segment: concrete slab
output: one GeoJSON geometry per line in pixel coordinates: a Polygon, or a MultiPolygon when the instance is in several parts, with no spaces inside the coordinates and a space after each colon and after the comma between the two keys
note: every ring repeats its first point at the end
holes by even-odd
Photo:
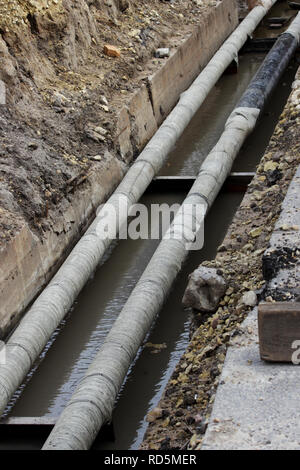
{"type": "Polygon", "coordinates": [[[261,361],[259,355],[257,327],[257,308],[255,308],[244,322],[241,329],[243,333],[235,338],[228,351],[208,428],[203,441],[202,450],[225,450],[250,449],[254,450],[271,449],[300,449],[299,391],[300,387],[300,368],[291,364],[272,364],[261,361]]]}

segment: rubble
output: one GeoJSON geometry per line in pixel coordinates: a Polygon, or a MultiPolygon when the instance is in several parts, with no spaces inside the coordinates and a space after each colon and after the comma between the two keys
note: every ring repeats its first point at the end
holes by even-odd
{"type": "MultiPolygon", "coordinates": [[[[164,428],[159,420],[149,424],[141,448],[161,450],[164,441],[164,449],[178,449],[200,450],[203,437],[212,408],[228,345],[233,342],[238,348],[242,331],[241,326],[245,318],[252,309],[255,300],[264,300],[275,303],[274,296],[280,300],[298,300],[299,290],[292,291],[288,298],[278,288],[271,290],[265,288],[267,279],[272,279],[277,271],[286,266],[293,266],[299,257],[299,250],[284,248],[278,254],[271,249],[265,254],[271,235],[281,211],[281,204],[300,161],[300,137],[297,119],[299,119],[298,101],[300,69],[294,83],[293,91],[283,112],[263,158],[227,233],[215,259],[202,263],[201,267],[221,270],[228,283],[228,288],[218,305],[214,314],[203,311],[194,312],[194,319],[191,329],[191,340],[185,353],[176,367],[158,405],[164,412],[169,414],[169,424],[164,428]],[[270,187],[266,177],[272,162],[280,162],[283,177],[270,187]],[[187,405],[183,398],[187,393],[196,397],[193,405],[187,405]]],[[[298,231],[290,228],[298,224],[291,220],[289,235],[293,237],[299,237],[298,231]]],[[[278,231],[278,236],[284,236],[285,232],[278,231]]],[[[245,333],[252,335],[252,327],[245,333]]],[[[250,359],[245,367],[251,367],[250,359]]],[[[216,428],[220,425],[214,421],[216,428]]]]}
{"type": "Polygon", "coordinates": [[[103,51],[104,53],[105,54],[110,57],[114,57],[118,58],[122,55],[121,54],[120,50],[116,47],[112,45],[104,45],[103,51]]]}
{"type": "Polygon", "coordinates": [[[193,272],[190,276],[188,285],[183,298],[183,303],[185,307],[189,307],[206,312],[214,312],[222,296],[224,295],[227,288],[227,284],[223,277],[219,274],[217,269],[214,269],[201,266],[193,272]]]}

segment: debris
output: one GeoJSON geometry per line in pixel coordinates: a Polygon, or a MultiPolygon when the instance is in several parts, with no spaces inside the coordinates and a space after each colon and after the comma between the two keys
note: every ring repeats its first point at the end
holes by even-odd
{"type": "Polygon", "coordinates": [[[243,304],[247,306],[254,307],[257,303],[257,296],[255,292],[253,291],[248,291],[242,296],[241,300],[241,304],[243,304]]]}
{"type": "Polygon", "coordinates": [[[259,228],[252,229],[249,233],[249,235],[253,238],[255,238],[259,236],[262,232],[262,227],[257,227],[259,228]]]}
{"type": "Polygon", "coordinates": [[[101,109],[102,109],[106,112],[109,112],[109,110],[108,106],[100,104],[102,105],[100,105],[101,109]]]}
{"type": "Polygon", "coordinates": [[[91,161],[92,160],[97,161],[101,161],[102,159],[101,155],[97,155],[89,157],[91,161]]]}
{"type": "Polygon", "coordinates": [[[269,171],[273,171],[278,167],[278,163],[273,161],[268,161],[264,166],[264,170],[265,172],[269,171]]]}
{"type": "Polygon", "coordinates": [[[156,407],[148,413],[146,418],[147,422],[151,423],[160,418],[162,418],[163,414],[163,410],[161,408],[157,407],[156,407]]]}
{"type": "Polygon", "coordinates": [[[94,128],[89,125],[87,125],[85,129],[85,133],[87,137],[97,142],[104,142],[105,140],[105,136],[107,132],[106,130],[98,126],[99,127],[94,128]]]}
{"type": "Polygon", "coordinates": [[[100,104],[107,106],[108,106],[108,102],[107,98],[103,95],[101,96],[100,96],[99,100],[100,104]]]}
{"type": "Polygon", "coordinates": [[[121,56],[121,54],[120,50],[116,47],[115,46],[106,44],[103,49],[104,54],[105,54],[110,57],[117,57],[117,58],[121,56]]]}
{"type": "Polygon", "coordinates": [[[184,306],[191,307],[204,312],[213,312],[217,307],[220,299],[225,293],[227,288],[227,284],[223,277],[217,273],[217,269],[201,266],[190,275],[188,286],[184,294],[183,301],[184,306]]]}
{"type": "Polygon", "coordinates": [[[99,126],[95,128],[94,131],[99,134],[103,136],[105,136],[107,134],[107,130],[99,126]]]}
{"type": "Polygon", "coordinates": [[[145,348],[150,348],[152,349],[151,353],[154,354],[156,354],[162,351],[162,350],[167,348],[167,344],[166,343],[158,344],[154,344],[150,342],[148,342],[145,344],[145,348]]]}
{"type": "Polygon", "coordinates": [[[158,58],[162,58],[169,57],[170,55],[170,49],[168,48],[160,48],[155,51],[155,57],[158,58]]]}
{"type": "Polygon", "coordinates": [[[31,150],[37,150],[38,148],[38,144],[34,142],[28,144],[28,148],[31,150]]]}
{"type": "Polygon", "coordinates": [[[284,225],[281,225],[280,229],[284,231],[297,231],[299,230],[299,226],[297,225],[293,225],[291,226],[286,224],[282,224],[284,225]]]}

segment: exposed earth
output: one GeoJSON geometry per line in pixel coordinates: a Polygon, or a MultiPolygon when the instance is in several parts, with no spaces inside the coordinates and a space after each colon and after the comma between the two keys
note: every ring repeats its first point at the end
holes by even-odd
{"type": "Polygon", "coordinates": [[[5,243],[13,236],[23,218],[38,235],[49,228],[48,212],[77,187],[87,179],[91,168],[101,168],[107,158],[121,158],[116,141],[115,121],[118,111],[131,94],[144,83],[145,78],[157,70],[166,59],[156,59],[153,54],[158,47],[176,48],[205,16],[205,12],[217,4],[216,0],[75,0],[0,0],[0,85],[6,92],[6,104],[0,105],[0,243],[5,243]],[[110,57],[103,52],[105,43],[117,47],[121,57],[110,57]]]}
{"type": "MultiPolygon", "coordinates": [[[[217,4],[217,0],[75,0],[0,0],[0,249],[11,239],[25,220],[39,237],[49,228],[48,211],[53,210],[79,186],[87,181],[91,169],[100,169],[107,158],[122,159],[116,141],[116,118],[121,107],[129,98],[165,60],[153,57],[157,47],[177,48],[208,11],[217,4]],[[117,47],[121,57],[110,57],[103,52],[105,43],[117,47]],[[2,105],[4,88],[6,93],[6,102],[2,105]]],[[[239,335],[239,326],[252,307],[241,303],[242,296],[249,291],[272,302],[271,292],[265,292],[262,259],[289,184],[300,161],[300,89],[298,72],[298,86],[283,113],[264,157],[214,261],[204,263],[205,266],[216,267],[228,282],[229,288],[213,316],[194,311],[194,322],[191,329],[191,343],[175,370],[158,407],[147,416],[150,423],[142,449],[199,449],[211,409],[227,346],[232,335],[239,335]]]]}

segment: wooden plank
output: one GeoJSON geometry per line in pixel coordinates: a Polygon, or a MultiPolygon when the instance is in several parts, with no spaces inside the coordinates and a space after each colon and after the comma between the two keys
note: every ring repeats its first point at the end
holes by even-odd
{"type": "Polygon", "coordinates": [[[269,303],[263,302],[258,307],[258,321],[259,339],[260,355],[262,360],[274,362],[291,362],[296,363],[300,358],[300,302],[283,302],[269,303]]]}

